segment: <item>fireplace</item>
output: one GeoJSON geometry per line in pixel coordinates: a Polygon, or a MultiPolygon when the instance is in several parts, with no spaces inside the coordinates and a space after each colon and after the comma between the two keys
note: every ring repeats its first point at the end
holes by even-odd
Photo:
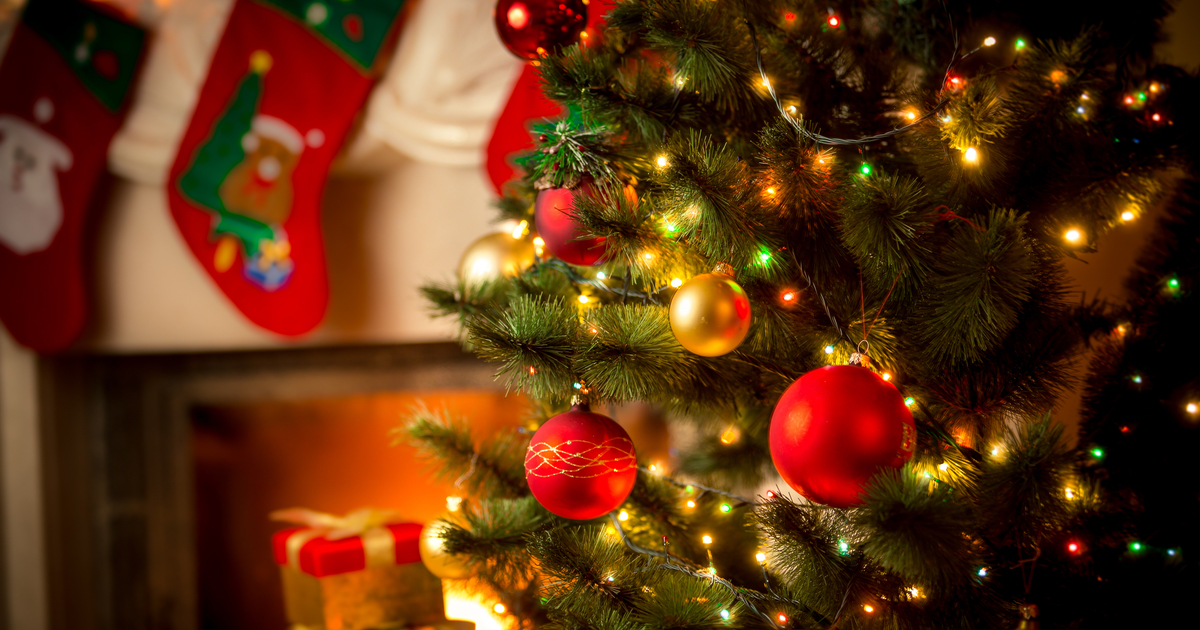
{"type": "Polygon", "coordinates": [[[395,509],[414,520],[428,520],[443,510],[443,494],[407,446],[389,447],[389,429],[400,424],[402,414],[418,401],[472,418],[479,434],[521,422],[526,407],[520,396],[508,396],[493,380],[493,369],[451,344],[418,344],[177,355],[111,356],[69,356],[40,360],[43,403],[51,628],[127,629],[285,628],[277,574],[270,562],[268,510],[299,505],[333,513],[366,506],[395,509]]]}

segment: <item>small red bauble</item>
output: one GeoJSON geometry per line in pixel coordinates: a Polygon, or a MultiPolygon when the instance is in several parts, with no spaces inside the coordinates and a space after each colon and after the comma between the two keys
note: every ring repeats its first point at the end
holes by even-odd
{"type": "Polygon", "coordinates": [[[637,475],[637,465],[634,447],[626,431],[607,416],[591,412],[586,404],[578,404],[567,412],[554,417],[541,426],[534,435],[527,450],[525,462],[526,480],[536,500],[550,512],[569,519],[586,520],[599,517],[620,506],[632,489],[637,475]]]}
{"type": "Polygon", "coordinates": [[[572,203],[578,194],[593,195],[591,185],[586,181],[578,189],[560,188],[551,188],[540,191],[535,201],[535,223],[539,236],[543,239],[545,246],[553,255],[570,264],[591,266],[601,262],[607,250],[604,237],[597,237],[578,240],[583,231],[572,215],[572,203]]]}
{"type": "Polygon", "coordinates": [[[500,39],[511,53],[521,58],[532,60],[562,47],[577,42],[579,35],[587,26],[587,3],[583,0],[498,0],[494,12],[494,21],[500,39]]]}
{"type": "Polygon", "coordinates": [[[881,467],[902,467],[913,455],[916,433],[912,415],[898,389],[867,368],[839,364],[810,371],[791,385],[776,404],[770,427],[770,450],[775,467],[789,485],[809,500],[839,508],[859,505],[869,480],[881,467]]]}

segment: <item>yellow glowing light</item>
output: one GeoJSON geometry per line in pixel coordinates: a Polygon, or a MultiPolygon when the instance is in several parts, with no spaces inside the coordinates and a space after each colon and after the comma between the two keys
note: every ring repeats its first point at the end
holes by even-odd
{"type": "Polygon", "coordinates": [[[995,37],[988,36],[984,41],[983,44],[985,46],[990,46],[988,47],[995,45],[996,41],[997,41],[995,37]]]}
{"type": "Polygon", "coordinates": [[[446,499],[446,506],[448,511],[452,512],[456,512],[460,510],[464,498],[460,496],[448,496],[446,499]]]}
{"type": "Polygon", "coordinates": [[[796,106],[792,105],[787,108],[788,113],[794,114],[798,111],[796,106]]]}
{"type": "Polygon", "coordinates": [[[769,78],[765,77],[763,77],[761,81],[761,86],[769,88],[770,86],[769,78]]]}
{"type": "Polygon", "coordinates": [[[679,77],[676,81],[676,85],[681,86],[683,86],[685,82],[685,78],[681,77],[679,77]]]}
{"type": "Polygon", "coordinates": [[[657,471],[657,465],[655,464],[651,464],[649,468],[650,471],[653,472],[657,471]]]}
{"type": "Polygon", "coordinates": [[[667,156],[661,155],[657,157],[656,163],[660,168],[668,166],[668,161],[667,156]]]}
{"type": "Polygon", "coordinates": [[[522,220],[512,233],[512,237],[515,239],[520,238],[524,235],[528,227],[528,220],[522,220]]]}
{"type": "Polygon", "coordinates": [[[624,521],[628,520],[629,516],[627,512],[623,510],[619,513],[618,518],[620,521],[624,521]]]}
{"type": "Polygon", "coordinates": [[[787,617],[784,613],[779,613],[777,616],[778,621],[781,623],[786,623],[787,621],[787,617]]]}
{"type": "Polygon", "coordinates": [[[773,195],[776,193],[776,189],[773,187],[768,187],[766,191],[769,195],[773,195]]]}
{"type": "Polygon", "coordinates": [[[498,614],[502,614],[506,612],[506,608],[502,603],[497,603],[493,608],[494,612],[498,614]]]}
{"type": "Polygon", "coordinates": [[[762,552],[758,552],[755,557],[756,559],[760,564],[765,563],[766,558],[766,554],[762,552]]]}
{"type": "Polygon", "coordinates": [[[578,301],[582,304],[586,304],[590,301],[587,295],[581,295],[578,297],[578,301]]]}
{"type": "Polygon", "coordinates": [[[704,535],[702,538],[702,542],[706,545],[708,545],[712,543],[712,539],[710,535],[704,535]]]}
{"type": "Polygon", "coordinates": [[[494,615],[489,607],[481,600],[479,595],[471,595],[449,591],[445,595],[445,616],[450,619],[469,621],[475,623],[476,630],[501,630],[503,626],[500,621],[494,615]]]}
{"type": "Polygon", "coordinates": [[[890,381],[892,377],[893,376],[889,373],[886,372],[881,375],[882,379],[886,381],[890,381]]]}
{"type": "Polygon", "coordinates": [[[964,152],[964,160],[969,163],[976,163],[979,158],[978,151],[973,147],[968,147],[964,152]]]}
{"type": "Polygon", "coordinates": [[[995,456],[1000,454],[1000,447],[998,446],[993,446],[992,449],[992,457],[996,457],[995,456]]]}
{"type": "Polygon", "coordinates": [[[917,117],[917,113],[913,111],[909,111],[905,114],[909,121],[915,120],[917,117]]]}
{"type": "Polygon", "coordinates": [[[1131,211],[1127,210],[1121,214],[1120,218],[1126,222],[1131,221],[1135,218],[1135,214],[1131,211]]]}
{"type": "Polygon", "coordinates": [[[1200,407],[1195,403],[1188,403],[1185,407],[1187,413],[1195,415],[1200,407]]]}
{"type": "Polygon", "coordinates": [[[591,327],[590,329],[590,333],[593,334],[598,334],[598,329],[595,327],[591,327]]]}
{"type": "Polygon", "coordinates": [[[943,472],[947,471],[949,467],[947,463],[942,463],[937,466],[939,471],[943,471],[943,472]]]}
{"type": "Polygon", "coordinates": [[[1118,335],[1124,335],[1126,332],[1126,327],[1123,325],[1119,325],[1116,327],[1116,331],[1118,335]]]}
{"type": "Polygon", "coordinates": [[[874,612],[874,607],[868,604],[863,606],[863,610],[867,613],[869,614],[874,612]]]}
{"type": "Polygon", "coordinates": [[[920,593],[918,587],[909,587],[908,592],[912,598],[916,598],[920,597],[920,593]]]}
{"type": "Polygon", "coordinates": [[[795,292],[786,292],[781,296],[784,301],[788,302],[792,301],[795,297],[795,292]]]}
{"type": "Polygon", "coordinates": [[[545,245],[545,241],[540,237],[535,237],[533,243],[534,241],[535,246],[539,247],[543,247],[545,245]]]}
{"type": "Polygon", "coordinates": [[[688,500],[686,504],[687,508],[694,508],[696,505],[694,501],[692,500],[688,500]]]}
{"type": "Polygon", "coordinates": [[[740,436],[740,431],[734,426],[730,426],[720,435],[720,441],[724,444],[729,444],[735,442],[740,436]]]}
{"type": "Polygon", "coordinates": [[[1075,242],[1079,241],[1082,237],[1082,233],[1077,229],[1069,229],[1064,235],[1065,239],[1070,242],[1075,242]]]}
{"type": "Polygon", "coordinates": [[[647,252],[643,254],[643,258],[648,261],[652,259],[653,259],[653,254],[649,252],[647,252]]]}
{"type": "Polygon", "coordinates": [[[1066,488],[1065,491],[1065,496],[1069,499],[1073,499],[1075,495],[1074,491],[1070,488],[1066,488]]]}
{"type": "Polygon", "coordinates": [[[1149,90],[1152,92],[1158,92],[1160,88],[1159,84],[1155,83],[1153,83],[1149,86],[1149,90]]]}
{"type": "Polygon", "coordinates": [[[682,279],[678,278],[673,278],[670,283],[670,286],[676,288],[680,287],[683,283],[682,279]]]}

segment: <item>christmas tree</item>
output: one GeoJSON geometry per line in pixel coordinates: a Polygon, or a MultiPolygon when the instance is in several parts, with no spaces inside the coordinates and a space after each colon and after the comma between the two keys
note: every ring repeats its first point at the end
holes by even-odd
{"type": "MultiPolygon", "coordinates": [[[[1196,377],[1171,354],[1189,355],[1190,278],[1195,271],[1195,220],[1161,238],[1134,281],[1139,297],[1123,308],[1072,296],[1061,261],[1093,249],[1100,235],[1164,202],[1179,223],[1195,201],[1185,119],[1193,77],[1153,62],[1151,50],[1166,3],[1104,6],[1069,2],[1052,15],[1034,3],[857,2],[630,0],[613,4],[604,29],[568,46],[534,47],[546,94],[569,110],[568,117],[535,125],[536,151],[517,159],[526,172],[497,205],[513,224],[512,251],[470,250],[455,285],[430,285],[424,291],[438,313],[460,318],[465,346],[498,366],[499,379],[537,402],[535,427],[475,441],[464,420],[425,410],[414,414],[404,431],[468,497],[458,511],[432,529],[425,563],[447,577],[468,576],[501,600],[514,626],[618,630],[661,628],[925,628],[1098,627],[1170,615],[1169,596],[1196,588],[1196,571],[1182,554],[1197,522],[1194,487],[1181,493],[1158,472],[1184,476],[1184,434],[1196,377]],[[701,437],[671,463],[637,461],[625,431],[583,404],[641,401],[657,406],[701,437]],[[1089,382],[1088,415],[1076,449],[1050,412],[1074,381],[1069,364],[1093,344],[1102,349],[1089,382]],[[467,269],[490,255],[497,271],[523,259],[530,240],[538,247],[532,262],[481,281],[467,269]],[[1166,449],[1179,458],[1171,469],[1153,465],[1166,449]],[[778,490],[749,496],[779,475],[778,490]],[[1161,404],[1161,419],[1142,411],[1161,404]]],[[[580,3],[499,2],[500,34],[544,24],[541,11],[578,11],[580,3]]]]}

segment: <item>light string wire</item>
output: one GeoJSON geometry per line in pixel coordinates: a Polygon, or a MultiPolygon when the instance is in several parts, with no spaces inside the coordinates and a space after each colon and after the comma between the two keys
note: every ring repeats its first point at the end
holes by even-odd
{"type": "MultiPolygon", "coordinates": [[[[655,569],[674,570],[701,579],[707,580],[714,584],[719,584],[726,588],[734,599],[741,603],[749,610],[775,628],[784,628],[772,616],[758,609],[752,600],[766,601],[768,597],[754,590],[738,587],[728,580],[719,576],[712,570],[698,570],[681,563],[691,564],[688,560],[667,552],[660,552],[642,547],[630,539],[613,511],[608,515],[614,528],[620,536],[625,546],[636,553],[650,557],[662,558],[665,562],[642,570],[655,569]]],[[[803,603],[795,600],[776,596],[779,601],[795,606],[811,615],[815,613],[803,603]]]]}
{"type": "MultiPolygon", "coordinates": [[[[871,144],[911,130],[933,116],[950,102],[950,97],[942,97],[928,112],[906,125],[882,133],[855,139],[831,138],[804,128],[803,119],[798,120],[790,115],[781,102],[765,71],[756,28],[747,16],[744,21],[749,31],[754,49],[757,67],[763,83],[782,116],[802,135],[818,144],[829,146],[851,146],[871,144]]],[[[944,86],[955,66],[960,62],[985,46],[978,46],[964,54],[958,55],[959,42],[957,30],[953,28],[953,21],[951,17],[951,25],[954,41],[954,52],[943,76],[942,85],[944,86]]],[[[743,0],[743,11],[749,16],[743,0]]]]}

